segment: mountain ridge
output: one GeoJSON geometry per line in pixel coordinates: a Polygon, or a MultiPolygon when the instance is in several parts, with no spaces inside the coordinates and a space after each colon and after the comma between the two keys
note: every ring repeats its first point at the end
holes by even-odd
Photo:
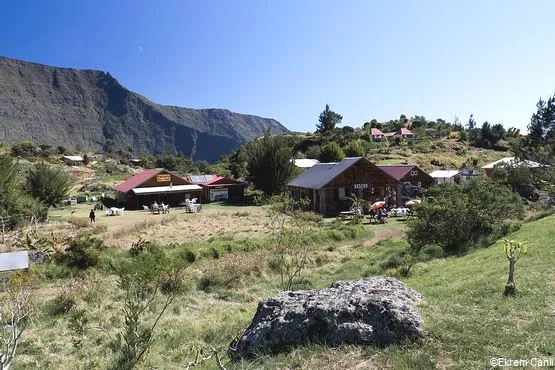
{"type": "Polygon", "coordinates": [[[231,112],[230,110],[217,108],[195,109],[155,103],[142,95],[128,89],[108,72],[91,69],[62,68],[8,58],[0,56],[0,143],[10,146],[28,139],[38,144],[56,146],[60,145],[76,150],[99,151],[105,149],[108,141],[115,141],[122,149],[131,148],[136,155],[141,153],[160,154],[166,151],[181,152],[195,160],[215,161],[220,155],[228,153],[245,143],[269,131],[277,133],[290,131],[274,119],[231,112]]]}

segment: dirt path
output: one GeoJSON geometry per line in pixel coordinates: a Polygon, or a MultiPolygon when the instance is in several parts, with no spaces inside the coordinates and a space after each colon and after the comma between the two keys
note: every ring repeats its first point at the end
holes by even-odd
{"type": "Polygon", "coordinates": [[[364,242],[363,245],[367,246],[376,244],[379,241],[384,239],[396,237],[396,238],[400,238],[405,234],[401,231],[391,230],[378,230],[380,231],[376,231],[374,237],[364,242]]]}

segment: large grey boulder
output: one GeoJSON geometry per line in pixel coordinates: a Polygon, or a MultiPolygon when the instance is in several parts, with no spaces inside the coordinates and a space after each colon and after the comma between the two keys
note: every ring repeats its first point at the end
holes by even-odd
{"type": "Polygon", "coordinates": [[[323,343],[331,345],[346,344],[370,344],[385,345],[406,340],[415,340],[423,335],[420,317],[414,306],[422,301],[422,296],[396,279],[389,277],[372,277],[356,281],[337,281],[328,288],[319,290],[284,292],[274,297],[265,299],[260,302],[252,322],[242,335],[230,344],[229,355],[234,360],[248,357],[258,352],[273,353],[298,345],[310,343],[323,343]]]}

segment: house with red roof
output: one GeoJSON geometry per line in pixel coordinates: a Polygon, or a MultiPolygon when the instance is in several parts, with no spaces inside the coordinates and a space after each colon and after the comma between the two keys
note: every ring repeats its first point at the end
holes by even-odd
{"type": "Polygon", "coordinates": [[[190,183],[198,185],[202,187],[202,198],[204,202],[220,201],[225,200],[236,201],[240,201],[244,200],[245,189],[249,185],[245,182],[225,177],[213,175],[199,175],[197,176],[187,176],[186,179],[190,183]]]}
{"type": "Polygon", "coordinates": [[[394,178],[401,184],[405,183],[409,183],[412,185],[426,188],[434,184],[434,179],[428,174],[421,169],[415,164],[397,164],[395,165],[379,165],[378,167],[388,174],[394,178]]]}
{"type": "Polygon", "coordinates": [[[372,141],[379,141],[384,138],[388,138],[401,137],[404,139],[410,138],[414,138],[414,134],[409,130],[406,128],[400,128],[399,130],[390,132],[385,132],[385,133],[380,130],[376,128],[372,128],[371,131],[371,135],[372,141]]]}
{"type": "Polygon", "coordinates": [[[116,199],[128,209],[140,209],[144,206],[151,206],[154,202],[167,204],[171,206],[177,206],[186,199],[195,198],[200,198],[202,194],[202,186],[192,184],[185,179],[170,171],[162,168],[144,170],[125,181],[119,184],[115,187],[116,199]]]}
{"type": "Polygon", "coordinates": [[[405,128],[401,128],[395,132],[394,135],[395,136],[400,136],[404,139],[410,138],[414,138],[414,134],[409,130],[405,128]]]}
{"type": "Polygon", "coordinates": [[[384,133],[380,130],[377,128],[371,128],[371,137],[372,141],[377,141],[381,140],[384,136],[384,133]]]}

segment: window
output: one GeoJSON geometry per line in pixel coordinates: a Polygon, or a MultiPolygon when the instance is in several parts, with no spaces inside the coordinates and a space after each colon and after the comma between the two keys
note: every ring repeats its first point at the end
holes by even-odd
{"type": "Polygon", "coordinates": [[[417,176],[418,175],[418,171],[411,171],[410,174],[412,176],[417,176]]]}
{"type": "Polygon", "coordinates": [[[419,187],[423,186],[422,185],[421,182],[418,182],[417,185],[419,187]]]}
{"type": "Polygon", "coordinates": [[[338,194],[340,199],[344,199],[345,197],[345,188],[339,188],[338,190],[338,194]]]}

